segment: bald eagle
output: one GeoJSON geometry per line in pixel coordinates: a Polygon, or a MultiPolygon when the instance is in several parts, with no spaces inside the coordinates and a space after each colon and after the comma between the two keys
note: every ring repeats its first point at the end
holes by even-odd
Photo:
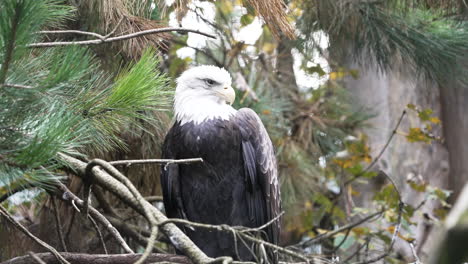
{"type": "MultiPolygon", "coordinates": [[[[235,98],[235,93],[231,85],[231,77],[226,70],[213,66],[198,66],[185,71],[177,80],[174,108],[175,112],[175,120],[165,139],[163,147],[163,158],[171,159],[202,158],[204,163],[180,164],[171,164],[162,169],[161,183],[166,214],[171,218],[182,218],[192,221],[215,225],[224,224],[233,226],[260,227],[280,215],[280,192],[278,184],[277,167],[274,151],[271,141],[260,119],[253,110],[246,108],[236,110],[231,106],[235,98]]],[[[201,229],[193,230],[186,228],[184,230],[194,243],[210,257],[230,256],[238,260],[255,260],[253,245],[242,243],[237,238],[237,246],[232,234],[225,232],[201,229]]],[[[263,239],[278,245],[280,229],[280,221],[278,220],[264,230],[263,239]]],[[[277,263],[277,253],[266,247],[268,262],[277,263]]]]}

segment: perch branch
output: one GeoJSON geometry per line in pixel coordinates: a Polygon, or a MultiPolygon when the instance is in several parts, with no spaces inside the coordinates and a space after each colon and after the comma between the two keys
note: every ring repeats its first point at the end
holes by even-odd
{"type": "MultiPolygon", "coordinates": [[[[162,232],[166,235],[174,246],[180,251],[191,259],[195,263],[205,263],[212,260],[196,246],[175,224],[169,223],[161,227],[162,232]]],[[[109,191],[119,198],[123,202],[134,209],[141,214],[144,214],[143,209],[138,201],[137,202],[134,196],[126,187],[126,186],[115,179],[107,173],[95,167],[93,169],[94,181],[103,188],[109,191]]],[[[75,158],[61,153],[60,156],[68,165],[68,166],[74,170],[77,176],[84,177],[87,164],[75,158]]],[[[159,223],[167,220],[167,217],[154,207],[147,201],[142,202],[151,210],[157,221],[159,223]]]]}
{"type": "MultiPolygon", "coordinates": [[[[151,29],[128,34],[115,37],[107,37],[96,33],[86,32],[87,35],[91,35],[98,36],[98,39],[90,40],[79,41],[59,42],[49,42],[33,43],[26,46],[32,48],[53,47],[58,46],[81,45],[98,45],[103,43],[107,43],[129,39],[146,35],[151,34],[155,34],[167,32],[178,32],[193,33],[202,35],[213,39],[217,38],[213,35],[199,31],[200,30],[182,28],[169,27],[163,28],[151,29]]],[[[84,31],[79,31],[73,30],[73,32],[66,30],[62,30],[60,31],[45,31],[49,34],[56,33],[56,34],[71,33],[75,33],[84,34],[84,31]]]]}
{"type": "MultiPolygon", "coordinates": [[[[151,234],[146,248],[143,255],[141,257],[136,263],[137,264],[143,263],[152,250],[156,239],[158,230],[158,226],[155,218],[148,206],[144,203],[147,202],[134,186],[128,178],[121,173],[117,169],[107,162],[103,160],[99,159],[95,159],[90,161],[86,167],[86,174],[88,179],[85,183],[85,193],[90,193],[89,183],[93,176],[93,172],[92,169],[97,166],[102,167],[105,171],[125,185],[143,209],[144,215],[146,219],[147,219],[151,226],[151,234]]],[[[88,208],[88,203],[85,203],[85,215],[88,208]]],[[[89,200],[90,199],[86,199],[85,202],[89,200]]]]}
{"type": "MultiPolygon", "coordinates": [[[[73,253],[61,253],[65,259],[69,261],[74,264],[87,264],[91,263],[110,264],[131,264],[135,262],[142,254],[112,254],[108,255],[102,254],[95,254],[73,253]]],[[[187,257],[178,255],[166,254],[151,254],[147,259],[147,263],[165,263],[188,264],[193,264],[187,257]]],[[[20,256],[4,262],[1,262],[0,264],[29,264],[33,262],[32,258],[29,254],[24,256],[20,256]]],[[[37,253],[36,256],[40,258],[44,262],[50,264],[58,263],[54,260],[54,255],[47,253],[37,253]]]]}
{"type": "Polygon", "coordinates": [[[171,159],[152,159],[132,160],[126,160],[112,161],[108,162],[109,164],[114,165],[121,165],[130,166],[134,164],[148,164],[152,163],[161,164],[167,165],[165,164],[187,164],[192,163],[203,162],[203,158],[191,158],[189,159],[177,159],[179,160],[171,159]]]}

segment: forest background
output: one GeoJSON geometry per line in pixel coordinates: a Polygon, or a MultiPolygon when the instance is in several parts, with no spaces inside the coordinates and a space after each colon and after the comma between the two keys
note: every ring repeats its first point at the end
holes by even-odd
{"type": "MultiPolygon", "coordinates": [[[[237,1],[159,1],[117,0],[63,1],[1,0],[0,5],[0,198],[0,261],[34,261],[85,263],[100,261],[130,263],[144,256],[148,261],[207,262],[211,260],[196,250],[163,215],[158,175],[168,161],[146,160],[159,158],[161,144],[172,118],[171,106],[176,77],[192,65],[210,64],[225,68],[231,73],[237,94],[236,107],[250,107],[260,115],[274,143],[278,160],[284,213],[280,255],[285,262],[313,260],[317,263],[460,263],[468,260],[463,248],[464,218],[468,200],[463,188],[468,179],[468,145],[465,138],[468,133],[468,100],[466,54],[468,45],[467,4],[464,0],[312,1],[253,0],[237,1]],[[180,236],[187,258],[174,256],[171,244],[162,234],[180,236]]],[[[224,228],[240,239],[255,239],[257,230],[224,228]]]]}

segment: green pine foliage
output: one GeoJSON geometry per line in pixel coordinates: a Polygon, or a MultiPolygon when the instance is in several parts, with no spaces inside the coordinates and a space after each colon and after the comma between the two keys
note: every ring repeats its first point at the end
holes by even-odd
{"type": "Polygon", "coordinates": [[[72,10],[69,6],[61,5],[59,1],[13,0],[0,1],[0,162],[0,193],[26,185],[45,187],[57,177],[50,174],[61,167],[60,153],[83,157],[92,150],[100,152],[125,147],[124,143],[119,136],[122,131],[143,121],[152,121],[149,111],[166,109],[172,93],[168,87],[166,77],[157,71],[158,61],[153,50],[146,50],[137,63],[122,70],[114,80],[102,71],[98,62],[87,48],[67,46],[68,47],[35,50],[29,49],[27,44],[40,40],[37,31],[45,27],[58,26],[65,19],[71,18],[72,10]]]}
{"type": "MultiPolygon", "coordinates": [[[[343,50],[343,54],[334,54],[340,56],[351,56],[362,64],[377,64],[381,70],[396,70],[402,72],[410,72],[414,75],[422,74],[440,83],[451,80],[467,81],[460,67],[459,58],[465,54],[468,41],[468,24],[455,16],[447,14],[447,10],[442,10],[437,7],[429,8],[423,3],[413,3],[413,1],[356,1],[344,3],[340,1],[327,3],[325,18],[320,18],[316,12],[304,12],[298,23],[306,41],[313,37],[310,33],[321,29],[330,34],[332,45],[351,48],[343,50]]],[[[318,8],[307,0],[303,6],[311,8],[318,8]]],[[[304,40],[303,44],[309,43],[304,40]]]]}

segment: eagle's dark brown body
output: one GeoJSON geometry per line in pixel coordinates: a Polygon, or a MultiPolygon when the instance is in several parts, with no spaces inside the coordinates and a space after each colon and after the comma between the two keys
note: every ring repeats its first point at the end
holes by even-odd
{"type": "MultiPolygon", "coordinates": [[[[169,218],[184,218],[191,221],[212,224],[226,224],[234,226],[257,227],[266,223],[277,216],[280,211],[280,197],[277,177],[276,162],[271,142],[264,128],[256,114],[251,109],[241,109],[228,120],[220,119],[213,119],[196,124],[191,121],[182,125],[177,120],[167,135],[163,149],[163,157],[173,159],[195,158],[200,157],[204,159],[204,163],[180,164],[173,164],[162,170],[162,185],[166,212],[169,218]]],[[[187,235],[210,257],[227,256],[242,260],[254,260],[252,253],[238,240],[238,256],[236,253],[233,236],[229,233],[200,229],[192,230],[184,228],[187,235]]],[[[266,240],[277,244],[279,237],[279,221],[266,228],[266,240]]],[[[271,250],[267,250],[271,262],[277,262],[276,254],[271,250]]]]}

